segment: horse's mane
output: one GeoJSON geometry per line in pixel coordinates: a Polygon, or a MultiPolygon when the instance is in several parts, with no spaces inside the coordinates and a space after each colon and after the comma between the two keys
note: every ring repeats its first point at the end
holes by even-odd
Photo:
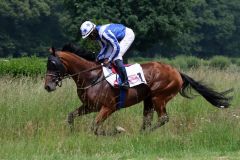
{"type": "Polygon", "coordinates": [[[94,53],[87,51],[86,50],[76,46],[77,45],[75,45],[71,43],[68,43],[64,45],[61,51],[65,51],[73,53],[77,55],[78,55],[78,56],[90,61],[95,61],[95,57],[96,58],[94,53]]]}

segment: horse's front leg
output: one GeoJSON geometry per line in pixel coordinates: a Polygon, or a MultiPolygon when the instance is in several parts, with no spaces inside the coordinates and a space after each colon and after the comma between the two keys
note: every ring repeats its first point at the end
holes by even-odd
{"type": "Polygon", "coordinates": [[[93,112],[93,110],[89,109],[89,108],[88,106],[83,104],[82,106],[81,104],[81,106],[77,108],[73,111],[68,114],[68,116],[67,120],[69,125],[70,125],[71,129],[73,128],[74,123],[74,119],[79,116],[80,116],[93,112]]]}
{"type": "Polygon", "coordinates": [[[99,135],[106,135],[106,133],[104,131],[100,132],[99,133],[99,128],[103,123],[115,110],[115,109],[110,108],[103,106],[102,107],[100,111],[97,116],[92,125],[92,128],[91,128],[94,133],[94,134],[99,135]]]}

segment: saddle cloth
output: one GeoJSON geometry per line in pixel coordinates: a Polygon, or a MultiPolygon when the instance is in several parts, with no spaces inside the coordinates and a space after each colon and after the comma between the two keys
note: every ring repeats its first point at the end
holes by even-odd
{"type": "MultiPolygon", "coordinates": [[[[146,84],[147,84],[143,73],[142,66],[141,68],[140,64],[132,64],[134,65],[125,66],[127,74],[130,87],[136,86],[143,83],[146,84]]],[[[111,69],[108,68],[103,66],[103,70],[104,76],[105,76],[107,81],[110,85],[114,87],[118,87],[121,82],[121,80],[118,74],[111,69]]]]}

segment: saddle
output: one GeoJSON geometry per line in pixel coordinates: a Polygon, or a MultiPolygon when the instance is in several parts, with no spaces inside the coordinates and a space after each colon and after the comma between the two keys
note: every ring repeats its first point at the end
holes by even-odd
{"type": "MultiPolygon", "coordinates": [[[[128,78],[130,87],[136,86],[142,84],[142,83],[146,84],[146,82],[141,65],[136,63],[137,64],[129,64],[125,65],[128,78]]],[[[115,65],[111,65],[111,67],[104,67],[103,65],[103,72],[106,79],[109,84],[113,87],[118,88],[120,80],[121,80],[118,74],[118,70],[116,66],[115,65]]]]}

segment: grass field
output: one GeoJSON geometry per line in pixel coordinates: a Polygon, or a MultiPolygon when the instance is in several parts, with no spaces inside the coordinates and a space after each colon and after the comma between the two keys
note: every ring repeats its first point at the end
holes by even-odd
{"type": "Polygon", "coordinates": [[[186,99],[178,95],[168,104],[167,109],[170,119],[169,123],[154,132],[147,134],[141,134],[139,131],[142,121],[142,116],[143,104],[141,103],[127,109],[124,109],[112,115],[105,123],[104,128],[109,130],[119,125],[125,128],[128,132],[115,136],[96,136],[90,132],[90,126],[92,121],[95,117],[95,113],[75,119],[75,131],[71,133],[66,123],[66,115],[81,103],[77,97],[75,85],[72,80],[65,80],[62,88],[58,88],[54,93],[47,93],[43,88],[44,81],[41,77],[33,78],[29,77],[15,78],[5,76],[0,78],[0,143],[0,160],[20,160],[24,159],[29,160],[40,160],[44,159],[49,160],[92,159],[113,160],[138,159],[143,160],[147,159],[158,160],[180,159],[184,160],[189,159],[210,159],[217,160],[240,159],[240,76],[239,72],[232,70],[218,70],[199,68],[201,69],[186,71],[187,74],[198,80],[203,80],[220,91],[229,88],[234,87],[232,106],[228,109],[221,110],[211,106],[201,97],[197,97],[193,100],[186,99]]]}

